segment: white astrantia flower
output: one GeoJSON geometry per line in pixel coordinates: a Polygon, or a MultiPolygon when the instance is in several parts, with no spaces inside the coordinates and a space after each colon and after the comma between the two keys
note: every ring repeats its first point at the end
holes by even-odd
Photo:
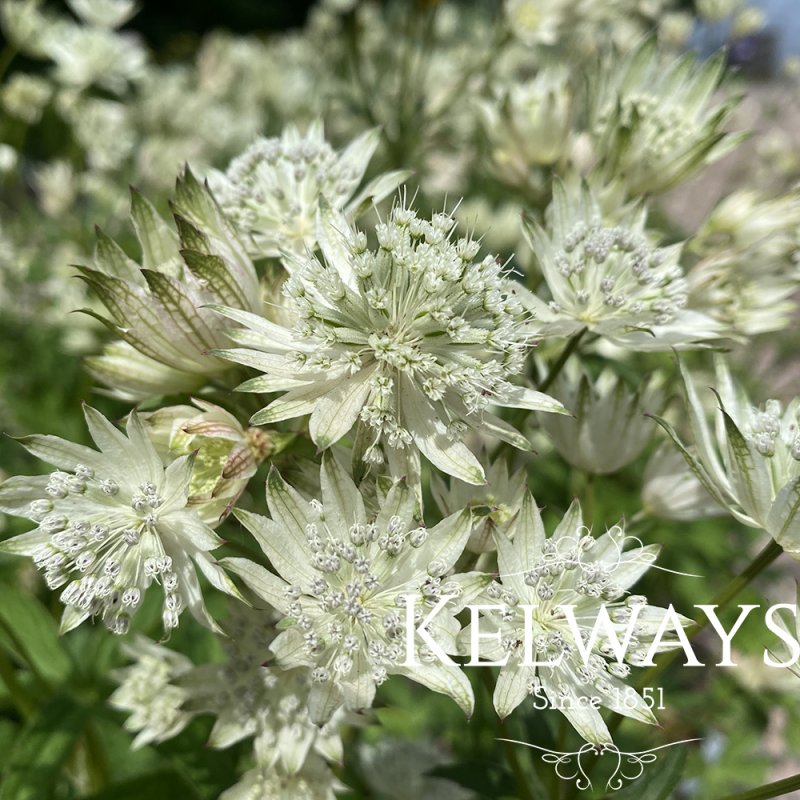
{"type": "Polygon", "coordinates": [[[590,55],[606,47],[626,49],[657,23],[669,4],[668,0],[617,0],[602,2],[567,0],[504,0],[504,10],[511,33],[525,45],[559,49],[572,58],[590,55]]]}
{"type": "Polygon", "coordinates": [[[693,472],[711,496],[737,520],[748,526],[763,529],[787,552],[800,560],[800,397],[796,397],[785,407],[778,401],[773,399],[760,406],[753,406],[741,386],[735,383],[722,357],[716,357],[716,392],[719,405],[714,419],[709,419],[692,378],[684,364],[680,364],[693,441],[691,449],[684,444],[672,426],[665,420],[657,418],[684,456],[693,472]]]}
{"type": "Polygon", "coordinates": [[[0,89],[0,101],[4,110],[11,115],[29,124],[33,124],[39,121],[45,108],[53,95],[53,87],[49,81],[39,76],[18,72],[8,78],[0,89]]]}
{"type": "Polygon", "coordinates": [[[796,296],[800,279],[800,191],[796,190],[781,196],[771,198],[754,191],[740,190],[725,197],[710,214],[690,243],[690,249],[702,257],[687,274],[691,301],[707,310],[708,314],[740,333],[750,335],[779,330],[790,324],[797,306],[796,296]]]}
{"type": "Polygon", "coordinates": [[[132,192],[131,218],[142,248],[141,263],[134,261],[110,238],[99,231],[93,268],[79,267],[82,279],[96,292],[106,309],[109,317],[98,317],[120,340],[107,345],[102,355],[86,359],[90,373],[124,399],[136,399],[156,395],[193,392],[231,368],[228,363],[207,354],[210,349],[222,346],[227,340],[219,316],[204,308],[205,304],[223,302],[252,312],[261,308],[261,290],[256,273],[233,229],[227,224],[209,192],[187,169],[176,185],[176,200],[185,214],[177,214],[178,233],[174,232],[140,193],[132,192]],[[186,218],[190,213],[198,225],[186,218]]]}
{"type": "Polygon", "coordinates": [[[559,161],[570,146],[570,135],[574,122],[574,92],[569,71],[561,66],[541,70],[532,80],[499,85],[491,101],[483,101],[479,106],[484,131],[489,142],[492,167],[501,179],[513,185],[527,187],[531,181],[531,167],[552,165],[559,161]]]}
{"type": "Polygon", "coordinates": [[[586,329],[621,346],[647,350],[664,350],[718,336],[722,326],[704,314],[687,309],[688,285],[680,264],[681,244],[661,248],[654,244],[652,234],[645,229],[646,209],[635,205],[618,208],[613,215],[605,211],[595,190],[585,183],[568,186],[556,180],[553,189],[553,200],[547,211],[545,226],[530,217],[523,227],[550,294],[549,302],[527,291],[520,296],[534,314],[538,331],[545,335],[570,336],[586,329]]]}
{"type": "Polygon", "coordinates": [[[269,645],[276,635],[274,612],[251,609],[238,603],[232,606],[224,625],[226,636],[221,640],[225,661],[196,666],[187,658],[139,635],[124,652],[135,661],[132,665],[116,671],[113,676],[121,684],[110,697],[111,706],[131,713],[124,728],[137,734],[133,747],[166,740],[176,735],[197,715],[211,714],[216,718],[208,740],[209,747],[226,749],[246,738],[254,737],[258,764],[274,768],[289,776],[300,772],[309,758],[322,757],[331,762],[341,762],[343,747],[339,731],[342,712],[321,727],[311,722],[307,708],[310,680],[306,669],[285,670],[265,664],[271,657],[269,645]]]}
{"type": "Polygon", "coordinates": [[[123,94],[131,83],[142,77],[146,69],[148,54],[137,36],[127,33],[120,33],[103,28],[69,24],[63,24],[58,29],[58,33],[47,38],[44,45],[47,57],[54,62],[54,77],[58,82],[77,89],[84,89],[96,85],[117,94],[123,94]]]}
{"type": "Polygon", "coordinates": [[[575,416],[542,416],[540,422],[561,457],[571,465],[586,472],[596,474],[612,474],[636,459],[650,440],[656,428],[647,413],[661,413],[665,402],[662,376],[656,372],[644,380],[635,391],[608,366],[594,379],[575,359],[566,364],[551,387],[552,394],[575,416]]]}
{"type": "Polygon", "coordinates": [[[725,68],[724,52],[704,63],[698,63],[693,53],[665,62],[655,37],[651,37],[622,60],[611,59],[597,72],[592,90],[591,120],[588,132],[600,169],[608,180],[618,180],[625,186],[630,197],[662,192],[684,181],[708,164],[718,159],[737,145],[742,137],[728,134],[724,129],[738,101],[728,100],[711,105],[725,68]]]}
{"type": "Polygon", "coordinates": [[[190,694],[177,684],[177,679],[192,670],[194,665],[186,656],[155,643],[138,634],[132,641],[123,645],[123,652],[135,662],[129,666],[114,671],[111,676],[120,684],[109,697],[110,706],[129,713],[123,725],[124,729],[136,734],[132,744],[134,750],[152,743],[160,743],[176,736],[187,726],[194,715],[183,708],[190,694]]]}
{"type": "Polygon", "coordinates": [[[212,713],[216,718],[208,742],[211,747],[224,749],[247,737],[254,736],[258,761],[261,765],[277,767],[288,775],[300,772],[307,760],[315,754],[333,762],[340,762],[344,754],[339,730],[344,712],[338,712],[325,724],[320,726],[311,721],[308,711],[308,699],[311,683],[307,669],[281,669],[273,664],[269,647],[277,634],[274,611],[253,610],[239,604],[233,607],[225,623],[226,638],[221,642],[227,658],[223,663],[201,665],[180,677],[179,684],[189,694],[184,708],[197,714],[212,713]]]}
{"type": "Polygon", "coordinates": [[[159,584],[164,596],[162,618],[166,632],[176,627],[185,608],[202,624],[217,629],[205,607],[193,562],[217,589],[236,595],[235,586],[208,553],[223,542],[187,504],[193,461],[192,455],[178,458],[165,468],[136,413],[129,415],[125,435],[97,411],[85,405],[84,410],[88,429],[99,451],[52,436],[27,436],[20,441],[30,453],[58,468],[48,476],[12,477],[0,485],[0,511],[35,521],[37,528],[1,543],[0,552],[31,556],[51,589],[64,587],[59,598],[65,605],[61,631],[69,630],[96,615],[114,632],[124,634],[150,585],[159,584]]]}
{"type": "Polygon", "coordinates": [[[212,172],[209,177],[211,187],[223,210],[242,234],[252,255],[257,257],[276,256],[289,252],[301,255],[317,247],[316,215],[320,198],[324,197],[331,206],[353,219],[370,205],[383,199],[396,189],[411,173],[404,171],[385,173],[357,191],[380,139],[378,128],[363,133],[341,152],[337,152],[325,139],[321,121],[315,121],[304,134],[294,126],[288,126],[280,137],[258,139],[232,161],[225,173],[212,172]]]}
{"type": "Polygon", "coordinates": [[[52,15],[49,11],[42,8],[42,3],[38,0],[4,0],[0,5],[0,21],[4,33],[10,43],[25,54],[38,59],[47,57],[47,50],[51,41],[59,35],[67,23],[63,18],[52,15]]]}
{"type": "Polygon", "coordinates": [[[466,546],[467,550],[474,553],[493,552],[496,548],[494,532],[507,530],[519,508],[528,476],[523,468],[510,475],[507,461],[501,457],[492,462],[486,472],[486,484],[479,488],[454,478],[448,481],[434,470],[430,477],[431,493],[442,515],[446,516],[468,507],[473,513],[472,532],[466,546]]]}
{"type": "MultiPolygon", "coordinates": [[[[660,547],[656,545],[626,547],[628,539],[620,525],[595,538],[584,524],[579,503],[575,500],[551,536],[547,537],[536,503],[527,491],[509,539],[503,534],[497,534],[499,578],[488,587],[478,602],[501,607],[480,612],[480,656],[489,661],[504,661],[494,691],[494,707],[503,719],[530,695],[544,694],[588,742],[608,745],[612,739],[597,707],[588,701],[594,697],[601,706],[646,723],[657,723],[643,698],[624,682],[632,666],[645,661],[667,613],[665,609],[648,605],[644,596],[628,595],[629,588],[653,565],[660,547]],[[624,661],[618,661],[606,634],[601,631],[592,644],[585,664],[563,609],[564,605],[573,606],[575,618],[586,648],[599,613],[606,611],[619,642],[624,641],[633,613],[637,614],[624,661]],[[552,666],[529,666],[525,664],[525,637],[531,642],[532,662],[559,661],[552,666]]],[[[458,637],[463,651],[468,651],[474,630],[471,624],[458,637]]],[[[656,653],[676,647],[668,633],[656,647],[656,653]]],[[[680,617],[681,624],[691,624],[680,617]]]]}
{"type": "Polygon", "coordinates": [[[679,451],[667,444],[663,444],[651,457],[646,464],[642,480],[641,498],[644,513],[660,518],[681,521],[701,519],[722,515],[725,511],[710,495],[686,463],[679,451]]]}
{"type": "Polygon", "coordinates": [[[297,320],[291,329],[229,307],[216,310],[247,327],[229,332],[240,348],[216,351],[216,355],[250,366],[265,373],[239,386],[242,391],[285,393],[251,418],[251,424],[266,424],[310,414],[310,437],[320,449],[332,446],[356,426],[354,462],[381,464],[386,454],[393,474],[416,476],[419,452],[440,469],[471,484],[484,483],[483,468],[461,439],[470,427],[524,449],[530,448],[526,438],[488,410],[493,405],[565,413],[561,404],[544,394],[511,383],[509,379],[521,371],[530,341],[530,327],[517,296],[518,286],[492,256],[475,261],[480,245],[471,238],[454,239],[454,220],[448,214],[435,214],[431,221],[420,219],[412,209],[399,204],[377,228],[378,250],[369,251],[365,234],[350,229],[343,217],[325,206],[321,215],[320,240],[325,262],[312,258],[284,284],[288,306],[297,320]]]}
{"type": "Polygon", "coordinates": [[[281,578],[246,559],[228,558],[222,563],[283,615],[282,632],[270,647],[279,665],[285,668],[304,667],[310,670],[312,685],[308,701],[311,720],[323,724],[337,709],[362,710],[371,707],[377,687],[391,675],[402,675],[453,698],[468,715],[475,702],[469,681],[456,663],[447,663],[442,654],[453,653],[460,626],[455,616],[487,583],[488,577],[480,573],[449,575],[470,536],[470,511],[453,514],[429,530],[414,522],[415,495],[402,480],[391,487],[376,518],[368,518],[362,497],[352,480],[327,452],[321,468],[322,501],[307,502],[273,470],[267,482],[267,500],[272,520],[240,509],[234,512],[253,535],[281,578]],[[415,626],[435,608],[439,608],[427,629],[440,654],[415,630],[407,631],[408,602],[413,602],[415,626]],[[442,608],[438,602],[447,596],[453,598],[442,608]]]}

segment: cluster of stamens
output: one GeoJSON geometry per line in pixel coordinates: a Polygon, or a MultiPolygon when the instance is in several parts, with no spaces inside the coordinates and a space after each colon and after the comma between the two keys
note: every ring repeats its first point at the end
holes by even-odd
{"type": "Polygon", "coordinates": [[[96,476],[92,468],[77,464],[72,473],[58,470],[52,473],[44,491],[49,497],[32,501],[29,514],[51,538],[34,552],[33,558],[51,590],[65,585],[60,600],[82,614],[99,615],[110,629],[118,634],[127,632],[131,617],[140,604],[145,589],[154,580],[161,583],[164,593],[163,621],[168,629],[176,627],[183,603],[171,557],[165,553],[157,529],[159,509],[164,501],[153,483],[142,483],[137,493],[130,495],[121,490],[116,481],[96,476]]]}
{"type": "MultiPolygon", "coordinates": [[[[374,523],[353,524],[343,537],[326,525],[323,506],[315,501],[311,504],[319,519],[306,526],[306,537],[313,553],[311,565],[318,574],[308,587],[288,586],[284,592],[290,601],[288,615],[303,633],[305,651],[318,662],[312,673],[312,681],[319,683],[346,678],[353,668],[355,655],[363,652],[371,666],[373,679],[378,685],[388,677],[387,668],[402,662],[406,657],[404,638],[406,634],[406,594],[415,594],[419,599],[414,611],[415,623],[421,620],[424,608],[435,604],[442,595],[458,595],[461,588],[440,576],[447,568],[434,560],[427,565],[428,576],[410,586],[405,581],[396,586],[391,579],[398,568],[392,562],[413,557],[412,552],[423,546],[428,538],[427,529],[420,527],[407,529],[398,516],[391,517],[383,530],[374,523]]],[[[420,660],[432,663],[436,655],[423,645],[418,652],[420,660]]]]}
{"type": "Polygon", "coordinates": [[[267,239],[302,244],[307,237],[313,236],[315,217],[319,198],[323,197],[336,208],[344,206],[361,178],[361,172],[345,162],[327,142],[313,131],[302,137],[294,130],[281,137],[258,139],[231,163],[226,174],[227,181],[215,191],[224,211],[242,230],[252,232],[257,240],[261,234],[267,239]]]}
{"type": "MultiPolygon", "coordinates": [[[[612,686],[605,676],[625,677],[630,671],[629,664],[641,663],[647,656],[644,627],[634,625],[626,654],[626,663],[617,663],[614,650],[608,642],[598,637],[586,664],[576,647],[571,629],[561,606],[584,604],[587,597],[606,607],[612,623],[623,625],[631,619],[633,606],[647,604],[647,598],[637,595],[628,596],[623,602],[624,589],[614,582],[615,561],[591,560],[590,553],[597,542],[591,535],[579,531],[576,536],[545,540],[541,558],[523,574],[524,583],[531,588],[530,594],[523,598],[496,580],[487,589],[487,595],[501,606],[498,615],[501,626],[501,643],[505,652],[521,658],[526,635],[530,637],[536,662],[561,661],[561,669],[574,672],[583,684],[592,684],[602,694],[610,693],[612,686]],[[520,604],[533,606],[531,631],[525,631],[525,616],[520,604]]],[[[583,645],[588,645],[591,630],[581,626],[580,633],[583,645]]],[[[537,675],[530,683],[529,690],[533,694],[542,683],[537,675]]],[[[560,688],[567,695],[572,691],[565,679],[560,688]]],[[[557,682],[559,666],[551,668],[557,682]]]]}
{"type": "Polygon", "coordinates": [[[568,288],[568,301],[563,291],[558,297],[570,306],[564,309],[554,300],[550,308],[556,313],[566,312],[590,323],[613,317],[625,317],[632,325],[667,324],[687,305],[688,287],[681,268],[677,264],[665,263],[664,252],[651,247],[642,235],[621,227],[604,227],[600,218],[594,218],[588,223],[581,221],[574,225],[559,243],[554,258],[555,266],[568,288]]]}
{"type": "MultiPolygon", "coordinates": [[[[372,369],[369,394],[361,413],[361,420],[391,447],[404,448],[413,440],[398,407],[398,382],[403,375],[431,402],[438,405],[454,439],[463,435],[465,427],[460,418],[481,411],[488,403],[502,401],[508,377],[521,371],[529,337],[521,305],[506,271],[492,256],[475,263],[480,244],[471,238],[454,239],[454,218],[441,212],[429,220],[420,219],[412,210],[398,205],[387,220],[376,227],[378,250],[368,250],[366,237],[360,232],[349,241],[349,255],[354,273],[354,287],[347,286],[334,268],[314,258],[283,287],[297,314],[294,336],[305,347],[286,356],[300,376],[328,371],[332,377],[356,376],[361,370],[372,369]]],[[[382,460],[374,446],[368,450],[367,459],[382,460]]]]}
{"type": "Polygon", "coordinates": [[[747,432],[747,436],[759,454],[767,458],[771,458],[776,455],[776,449],[786,450],[794,461],[800,461],[800,435],[796,418],[788,420],[784,431],[783,411],[780,402],[776,400],[768,400],[763,409],[752,409],[747,432]]]}

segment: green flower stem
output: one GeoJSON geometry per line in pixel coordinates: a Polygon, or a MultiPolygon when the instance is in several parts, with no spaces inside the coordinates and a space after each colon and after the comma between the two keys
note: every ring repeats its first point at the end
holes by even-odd
{"type": "Polygon", "coordinates": [[[746,792],[727,796],[721,800],[766,800],[770,798],[782,797],[792,791],[800,788],[800,773],[788,778],[780,780],[746,792]]]}
{"type": "MultiPolygon", "coordinates": [[[[503,741],[504,755],[514,777],[518,794],[518,800],[536,800],[533,795],[521,764],[514,744],[509,741],[503,741]]],[[[494,686],[491,669],[485,667],[479,669],[482,682],[487,692],[490,704],[494,693],[494,686]]],[[[507,739],[512,738],[507,729],[506,722],[496,716],[498,735],[497,739],[507,739]]]]}
{"type": "Polygon", "coordinates": [[[547,375],[537,388],[544,393],[549,388],[561,371],[569,358],[576,350],[581,340],[588,330],[587,328],[583,328],[571,337],[557,360],[550,369],[547,375]]]}

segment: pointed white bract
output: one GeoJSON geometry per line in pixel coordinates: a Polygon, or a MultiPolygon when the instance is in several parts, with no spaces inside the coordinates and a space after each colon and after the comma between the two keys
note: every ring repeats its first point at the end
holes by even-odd
{"type": "Polygon", "coordinates": [[[553,200],[548,209],[544,227],[531,218],[526,222],[525,231],[551,296],[545,299],[526,291],[522,298],[535,317],[537,328],[544,335],[569,336],[586,329],[621,346],[641,350],[666,350],[676,346],[685,346],[720,335],[721,325],[702,313],[687,310],[688,285],[680,265],[681,245],[657,247],[645,227],[646,213],[644,207],[620,206],[611,214],[597,191],[586,183],[566,185],[558,181],[553,186],[553,200]]]}
{"type": "Polygon", "coordinates": [[[195,391],[230,368],[226,362],[208,355],[208,351],[227,342],[219,317],[203,306],[223,302],[252,312],[261,308],[261,288],[254,268],[232,228],[225,221],[209,192],[187,169],[177,183],[176,194],[178,232],[173,231],[143,196],[132,192],[132,221],[141,246],[141,264],[131,259],[114,241],[99,231],[93,267],[79,267],[82,279],[95,291],[107,310],[107,318],[87,310],[120,338],[106,347],[102,355],[86,359],[90,372],[125,400],[195,391]]]}
{"type": "Polygon", "coordinates": [[[588,372],[573,360],[561,371],[551,389],[553,395],[573,413],[573,417],[542,415],[541,424],[561,457],[571,465],[586,472],[596,474],[609,474],[618,471],[637,458],[650,440],[657,427],[645,414],[661,412],[665,402],[662,377],[657,373],[644,381],[638,390],[633,391],[622,378],[608,367],[593,380],[588,372]]]}
{"type": "Polygon", "coordinates": [[[362,498],[349,475],[326,453],[321,472],[322,501],[306,501],[273,470],[267,482],[267,501],[272,519],[241,511],[235,512],[265,552],[280,578],[245,559],[227,559],[222,563],[283,615],[282,632],[270,647],[281,667],[307,667],[312,679],[308,710],[313,721],[324,723],[340,708],[362,710],[371,707],[377,686],[398,673],[452,697],[467,714],[471,714],[474,696],[469,682],[456,663],[449,664],[415,631],[407,631],[407,604],[413,601],[415,625],[446,597],[453,598],[435,614],[427,632],[443,654],[452,653],[460,626],[454,616],[486,585],[488,578],[478,573],[450,575],[453,566],[463,550],[471,530],[469,511],[456,513],[429,530],[414,522],[414,496],[403,481],[393,484],[376,518],[367,517],[362,498]]]}
{"type": "Polygon", "coordinates": [[[729,99],[715,104],[714,95],[719,86],[725,66],[723,53],[701,64],[692,53],[666,61],[654,38],[650,38],[622,60],[612,58],[596,73],[591,87],[592,95],[589,135],[599,170],[606,180],[619,180],[625,185],[629,197],[662,192],[684,181],[734,148],[742,138],[726,133],[725,127],[738,101],[729,99]]]}
{"type": "Polygon", "coordinates": [[[680,363],[693,440],[691,449],[684,444],[672,426],[666,420],[658,420],[678,447],[695,475],[712,498],[743,524],[765,530],[793,557],[800,559],[800,398],[795,398],[784,408],[780,402],[773,399],[760,406],[753,406],[740,385],[733,380],[726,363],[721,356],[716,358],[716,394],[719,406],[712,418],[707,414],[696,386],[684,364],[680,363]]]}
{"type": "Polygon", "coordinates": [[[149,439],[137,413],[129,416],[125,435],[93,408],[84,407],[87,424],[98,450],[51,436],[30,436],[20,440],[29,452],[57,468],[48,476],[12,477],[0,485],[0,511],[35,521],[37,528],[1,543],[0,551],[31,557],[52,590],[62,588],[60,599],[66,605],[61,630],[68,630],[97,615],[112,632],[125,634],[147,590],[156,583],[163,594],[162,621],[167,632],[176,627],[185,608],[204,625],[216,627],[205,609],[195,564],[216,588],[235,594],[233,584],[208,553],[223,542],[188,504],[193,458],[185,455],[165,467],[149,439]]]}
{"type": "Polygon", "coordinates": [[[477,487],[454,478],[448,481],[436,472],[432,472],[430,480],[431,493],[441,514],[447,516],[463,508],[469,508],[473,513],[472,532],[465,548],[472,553],[493,552],[496,548],[494,532],[507,531],[520,507],[528,476],[523,468],[510,475],[506,459],[498,458],[486,469],[486,485],[477,487]]]}
{"type": "Polygon", "coordinates": [[[287,127],[280,137],[258,139],[232,161],[225,173],[212,172],[209,179],[213,190],[224,212],[240,231],[254,257],[277,256],[290,252],[300,256],[317,248],[316,214],[321,197],[334,208],[352,219],[374,202],[378,202],[395,190],[410,173],[397,171],[381,175],[357,192],[380,138],[379,129],[373,129],[356,138],[345,150],[338,152],[325,140],[322,123],[317,121],[303,134],[293,125],[287,127]]]}
{"type": "Polygon", "coordinates": [[[509,379],[522,370],[532,331],[517,296],[518,286],[492,256],[475,262],[480,245],[471,238],[454,239],[454,219],[438,213],[428,222],[408,207],[397,205],[386,222],[377,225],[378,250],[368,250],[366,235],[353,229],[327,205],[322,207],[320,229],[323,260],[311,259],[286,282],[284,291],[297,323],[290,329],[228,307],[218,311],[246,327],[230,333],[244,347],[216,352],[220,356],[257,369],[264,374],[241,385],[240,390],[285,393],[252,418],[251,424],[264,424],[310,414],[310,438],[323,450],[357,427],[354,459],[378,466],[388,457],[390,469],[397,475],[414,474],[406,465],[420,453],[439,469],[472,484],[484,482],[483,468],[462,441],[469,428],[489,433],[517,447],[528,448],[526,439],[490,411],[493,405],[564,413],[561,404],[544,394],[511,383],[509,379]]]}
{"type": "MultiPolygon", "coordinates": [[[[645,723],[655,724],[655,718],[642,698],[624,682],[632,666],[645,661],[666,613],[664,609],[648,605],[646,598],[627,594],[629,589],[654,563],[659,547],[637,544],[628,550],[624,530],[617,525],[595,539],[583,522],[579,503],[575,500],[551,536],[547,537],[536,503],[527,491],[512,531],[513,539],[497,533],[499,579],[490,585],[479,601],[493,607],[480,613],[480,657],[487,661],[506,661],[499,674],[494,693],[494,705],[499,715],[504,718],[527,698],[545,699],[563,713],[585,740],[601,745],[612,741],[598,708],[603,706],[645,723]],[[584,660],[562,606],[572,606],[584,647],[590,647],[589,637],[600,613],[608,612],[612,627],[619,641],[624,641],[634,605],[639,607],[624,661],[619,660],[602,629],[584,660]],[[531,666],[536,662],[554,662],[552,666],[531,666]],[[530,654],[526,654],[526,641],[530,642],[530,654]]],[[[464,653],[471,648],[474,632],[472,624],[458,637],[464,653]]],[[[673,647],[669,637],[656,644],[656,653],[673,647]]]]}

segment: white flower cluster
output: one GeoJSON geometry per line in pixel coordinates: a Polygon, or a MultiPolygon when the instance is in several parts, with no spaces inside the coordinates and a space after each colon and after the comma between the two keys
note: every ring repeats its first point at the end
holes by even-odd
{"type": "Polygon", "coordinates": [[[207,554],[222,542],[187,504],[193,457],[183,455],[165,468],[136,413],[129,416],[126,437],[98,412],[86,406],[86,422],[99,451],[52,436],[32,436],[23,441],[29,452],[58,468],[47,477],[13,477],[0,486],[0,511],[28,518],[37,524],[34,530],[3,543],[4,551],[31,556],[51,589],[61,589],[60,600],[66,605],[61,631],[70,630],[91,616],[99,616],[114,633],[126,633],[147,589],[155,582],[163,592],[163,624],[167,631],[177,626],[181,612],[186,608],[204,624],[215,627],[204,606],[193,561],[216,587],[235,592],[231,582],[207,554]]]}
{"type": "Polygon", "coordinates": [[[257,368],[265,374],[240,386],[240,391],[287,391],[251,419],[252,424],[272,423],[310,413],[309,429],[315,444],[324,449],[339,441],[357,423],[361,459],[377,466],[383,462],[385,445],[391,470],[404,450],[419,451],[437,467],[470,483],[484,483],[483,469],[460,439],[469,428],[484,429],[519,448],[528,446],[523,436],[487,410],[491,405],[560,412],[563,406],[542,393],[512,384],[508,379],[521,371],[532,336],[512,279],[493,256],[476,262],[480,244],[471,238],[454,238],[454,219],[443,213],[425,221],[406,205],[396,205],[387,221],[377,226],[378,248],[370,251],[365,234],[352,229],[328,207],[323,213],[320,237],[324,262],[315,258],[296,270],[283,289],[296,324],[288,330],[264,319],[229,308],[218,311],[249,328],[245,332],[232,331],[230,336],[248,346],[216,353],[220,356],[257,368]]]}
{"type": "Polygon", "coordinates": [[[296,128],[290,126],[280,138],[259,139],[233,160],[225,173],[215,173],[211,175],[213,189],[224,212],[250,240],[253,256],[278,256],[290,251],[301,255],[316,246],[316,216],[320,199],[324,198],[334,208],[354,215],[362,205],[380,201],[394,190],[408,173],[397,171],[380,177],[355,194],[379,140],[379,131],[371,130],[357,138],[344,152],[337,154],[324,137],[322,123],[316,122],[302,136],[296,128]]]}
{"type": "Polygon", "coordinates": [[[232,606],[225,626],[227,637],[222,641],[227,659],[221,663],[196,666],[187,658],[140,636],[124,649],[134,663],[114,673],[119,686],[111,695],[110,702],[114,707],[130,713],[124,725],[136,734],[134,747],[167,740],[177,735],[198,715],[211,714],[216,717],[208,742],[211,747],[224,750],[244,739],[252,737],[256,767],[242,777],[241,782],[227,791],[226,796],[235,797],[261,785],[264,797],[301,797],[303,787],[330,797],[337,783],[326,762],[341,761],[343,745],[338,731],[343,718],[339,714],[325,726],[319,727],[310,721],[306,705],[309,688],[308,676],[300,670],[283,670],[263,665],[269,654],[267,646],[275,634],[274,617],[271,613],[232,606]],[[270,787],[276,787],[274,794],[266,794],[270,787]],[[300,793],[291,795],[290,786],[300,793]]]}
{"type": "Polygon", "coordinates": [[[546,228],[531,219],[526,227],[528,239],[551,295],[549,302],[530,292],[523,296],[534,315],[540,332],[556,335],[572,335],[586,329],[625,346],[647,349],[663,349],[717,336],[720,326],[703,313],[688,311],[689,287],[680,264],[681,244],[660,248],[654,245],[645,228],[646,213],[643,208],[621,207],[613,215],[604,214],[600,200],[590,186],[583,184],[576,188],[568,188],[557,183],[554,188],[554,199],[548,210],[546,228]]]}

